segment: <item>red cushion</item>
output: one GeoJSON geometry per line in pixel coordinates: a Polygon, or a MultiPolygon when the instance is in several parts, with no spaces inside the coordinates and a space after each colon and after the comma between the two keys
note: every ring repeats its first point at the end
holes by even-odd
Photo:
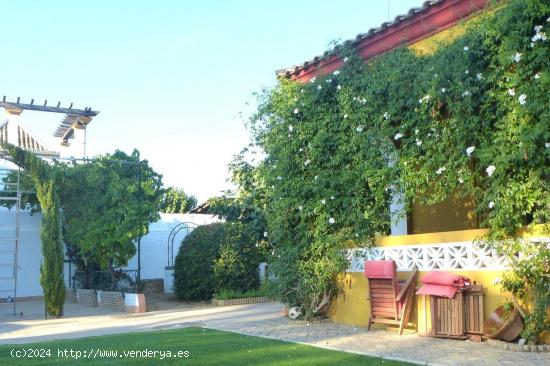
{"type": "Polygon", "coordinates": [[[364,271],[365,277],[373,279],[394,279],[396,275],[396,265],[394,261],[390,260],[371,260],[369,261],[365,261],[364,266],[364,271]]]}

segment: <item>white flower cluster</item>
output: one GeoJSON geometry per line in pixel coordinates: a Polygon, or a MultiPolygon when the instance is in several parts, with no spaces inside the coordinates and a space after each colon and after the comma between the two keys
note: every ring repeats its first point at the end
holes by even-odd
{"type": "Polygon", "coordinates": [[[336,223],[335,219],[331,217],[331,219],[330,217],[328,221],[329,223],[330,224],[335,224],[336,223]]]}
{"type": "Polygon", "coordinates": [[[515,96],[515,90],[513,88],[509,88],[508,90],[508,94],[511,96],[515,96]]]}
{"type": "Polygon", "coordinates": [[[516,51],[515,55],[512,56],[512,58],[516,63],[520,62],[522,55],[521,53],[517,52],[516,51]]]}
{"type": "Polygon", "coordinates": [[[363,127],[361,126],[357,126],[356,128],[356,132],[361,133],[363,131],[363,127]]]}
{"type": "Polygon", "coordinates": [[[491,165],[487,167],[486,170],[487,175],[490,177],[493,175],[496,170],[496,167],[493,165],[491,165]]]}
{"type": "Polygon", "coordinates": [[[383,116],[384,118],[384,119],[388,120],[390,118],[390,114],[389,116],[388,112],[385,112],[383,116]]]}
{"type": "Polygon", "coordinates": [[[341,90],[341,85],[337,85],[337,90],[341,90]]]}
{"type": "Polygon", "coordinates": [[[333,73],[334,76],[338,76],[340,73],[340,71],[339,70],[335,70],[333,73]]]}
{"type": "Polygon", "coordinates": [[[419,98],[419,103],[421,104],[425,102],[428,102],[430,99],[430,95],[425,95],[425,96],[420,99],[419,98]]]}
{"type": "Polygon", "coordinates": [[[441,175],[445,170],[446,172],[446,168],[444,167],[440,167],[436,172],[436,174],[441,175]]]}
{"type": "Polygon", "coordinates": [[[357,101],[359,103],[366,104],[367,101],[366,98],[362,97],[353,97],[353,101],[357,101]]]}
{"type": "Polygon", "coordinates": [[[402,133],[398,133],[394,136],[394,140],[398,140],[402,138],[404,135],[402,133]]]}
{"type": "Polygon", "coordinates": [[[294,110],[294,114],[298,114],[299,113],[299,109],[297,108],[295,109],[294,110]]]}
{"type": "Polygon", "coordinates": [[[417,146],[421,146],[422,145],[422,141],[418,139],[416,139],[416,144],[417,146]]]}
{"type": "Polygon", "coordinates": [[[524,105],[526,102],[526,98],[528,97],[524,94],[521,94],[518,98],[518,100],[520,104],[520,105],[524,105]]]}
{"type": "Polygon", "coordinates": [[[491,210],[495,205],[496,204],[492,201],[491,200],[488,204],[488,206],[491,210]]]}
{"type": "Polygon", "coordinates": [[[467,46],[465,46],[464,49],[465,52],[469,51],[469,47],[467,46]]]}
{"type": "Polygon", "coordinates": [[[530,46],[533,47],[534,47],[537,42],[540,41],[545,41],[547,40],[547,36],[544,31],[543,33],[542,30],[543,26],[542,25],[538,25],[534,27],[535,33],[535,35],[531,38],[531,42],[530,46]]]}
{"type": "Polygon", "coordinates": [[[467,148],[466,151],[467,156],[470,157],[474,150],[475,150],[475,146],[471,146],[467,148]]]}
{"type": "Polygon", "coordinates": [[[482,80],[483,78],[483,77],[482,73],[478,73],[477,72],[476,77],[478,80],[482,80]]]}
{"type": "Polygon", "coordinates": [[[316,79],[316,77],[312,77],[310,80],[310,83],[315,83],[316,79]]]}
{"type": "Polygon", "coordinates": [[[470,96],[471,94],[471,92],[467,90],[462,94],[463,97],[470,96]]]}
{"type": "Polygon", "coordinates": [[[441,92],[444,93],[446,92],[446,88],[441,88],[441,92]]]}

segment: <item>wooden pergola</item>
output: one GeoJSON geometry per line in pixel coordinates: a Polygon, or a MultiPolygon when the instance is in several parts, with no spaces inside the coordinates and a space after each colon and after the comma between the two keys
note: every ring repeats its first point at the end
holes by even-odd
{"type": "Polygon", "coordinates": [[[6,96],[4,96],[0,102],[0,107],[4,108],[8,114],[20,115],[25,110],[26,110],[65,114],[65,116],[55,131],[53,135],[62,139],[62,145],[67,146],[69,143],[69,139],[74,138],[74,129],[85,129],[87,125],[91,122],[93,117],[97,116],[99,112],[94,110],[90,107],[86,107],[83,109],[74,109],[72,103],[67,107],[62,107],[59,101],[56,106],[49,106],[46,99],[43,104],[35,104],[33,99],[31,99],[30,103],[21,103],[19,96],[15,102],[6,101],[6,96]]]}

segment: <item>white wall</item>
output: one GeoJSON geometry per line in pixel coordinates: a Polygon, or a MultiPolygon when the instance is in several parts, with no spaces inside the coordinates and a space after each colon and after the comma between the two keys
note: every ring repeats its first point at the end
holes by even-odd
{"type": "MultiPolygon", "coordinates": [[[[141,279],[165,278],[165,268],[168,264],[168,238],[171,231],[174,227],[181,223],[192,223],[197,226],[219,221],[215,216],[209,215],[187,214],[161,214],[161,219],[149,225],[149,234],[141,239],[141,279]]],[[[174,240],[174,261],[180,246],[181,242],[185,236],[185,230],[181,230],[176,236],[174,240]]],[[[137,269],[137,253],[129,262],[125,269],[137,269]]]]}
{"type": "MultiPolygon", "coordinates": [[[[142,279],[164,278],[164,270],[168,260],[168,236],[173,227],[182,222],[191,222],[197,225],[202,225],[218,221],[216,217],[209,215],[183,214],[161,214],[161,219],[150,225],[150,233],[141,239],[141,253],[142,279]]],[[[37,213],[31,216],[29,212],[21,212],[20,240],[18,260],[18,276],[17,297],[39,296],[43,294],[39,281],[40,265],[42,260],[40,234],[41,215],[37,213]]],[[[0,225],[15,225],[15,211],[0,207],[0,225]]],[[[11,238],[15,235],[14,229],[0,228],[0,238],[11,238]]],[[[174,241],[174,260],[184,235],[183,229],[174,241]]],[[[0,254],[0,263],[13,263],[13,255],[0,254]]],[[[10,250],[14,247],[13,243],[0,240],[0,250],[10,250]]],[[[13,282],[6,280],[0,280],[0,289],[8,289],[13,287],[13,282]]],[[[126,269],[137,269],[137,256],[133,256],[126,269]]],[[[4,268],[0,266],[0,277],[11,276],[10,268],[4,268]]],[[[68,287],[69,281],[69,265],[65,262],[65,282],[68,287]]],[[[8,293],[0,293],[0,298],[5,298],[8,293]]],[[[71,271],[75,272],[74,264],[71,271]]]]}
{"type": "MultiPolygon", "coordinates": [[[[28,212],[22,212],[20,216],[20,237],[18,261],[18,270],[17,293],[17,297],[38,296],[43,294],[39,281],[40,269],[40,265],[42,258],[41,249],[40,232],[41,214],[36,214],[32,215],[28,212]]],[[[15,225],[15,210],[8,211],[5,207],[0,207],[0,225],[15,225]]],[[[15,230],[12,228],[0,228],[0,238],[15,238],[15,230]]],[[[14,242],[0,241],[0,250],[13,250],[15,245],[14,242]]],[[[0,254],[0,263],[13,263],[13,254],[0,254]]],[[[9,289],[13,288],[13,282],[8,280],[0,280],[0,290],[9,289]]],[[[11,276],[13,268],[0,268],[0,277],[11,276]]],[[[13,296],[12,294],[0,293],[0,298],[4,298],[7,295],[13,296]]]]}

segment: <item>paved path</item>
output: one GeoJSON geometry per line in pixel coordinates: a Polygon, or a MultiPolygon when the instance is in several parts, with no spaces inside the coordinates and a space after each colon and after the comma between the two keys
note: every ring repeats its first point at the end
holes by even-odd
{"type": "Polygon", "coordinates": [[[10,316],[0,316],[0,344],[24,343],[99,335],[175,328],[190,326],[201,326],[216,329],[234,331],[246,334],[308,344],[321,347],[424,364],[437,365],[550,365],[550,353],[529,353],[506,351],[490,347],[486,344],[466,341],[459,341],[421,337],[414,334],[399,336],[394,332],[379,330],[368,332],[364,328],[328,323],[311,323],[300,321],[293,321],[280,316],[281,305],[274,303],[220,307],[212,307],[207,305],[184,307],[172,310],[156,311],[143,314],[130,314],[109,312],[103,309],[83,308],[77,305],[67,306],[67,318],[48,320],[38,319],[36,308],[33,314],[32,307],[23,315],[32,319],[15,319],[10,316]]]}

